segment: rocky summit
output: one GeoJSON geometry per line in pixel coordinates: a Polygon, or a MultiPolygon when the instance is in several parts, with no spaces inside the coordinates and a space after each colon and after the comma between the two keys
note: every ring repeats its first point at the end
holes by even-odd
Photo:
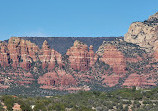
{"type": "Polygon", "coordinates": [[[75,92],[81,90],[87,91],[90,90],[105,90],[114,89],[122,87],[126,87],[130,88],[134,86],[142,88],[153,87],[157,86],[158,82],[158,17],[158,13],[156,13],[143,22],[136,22],[132,23],[124,37],[113,37],[109,38],[103,37],[60,37],[41,37],[12,37],[8,40],[0,41],[0,93],[4,94],[35,95],[49,95],[63,93],[68,93],[75,92]]]}
{"type": "Polygon", "coordinates": [[[157,44],[156,44],[158,41],[158,11],[157,13],[149,17],[149,19],[144,21],[145,22],[135,22],[130,25],[132,26],[130,26],[128,31],[125,35],[124,40],[127,42],[133,43],[139,45],[139,46],[144,48],[145,49],[147,50],[145,51],[151,51],[152,48],[157,46],[157,44]]]}

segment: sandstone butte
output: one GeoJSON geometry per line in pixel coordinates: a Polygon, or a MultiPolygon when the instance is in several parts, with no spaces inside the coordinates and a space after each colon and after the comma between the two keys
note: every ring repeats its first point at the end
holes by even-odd
{"type": "MultiPolygon", "coordinates": [[[[30,86],[27,84],[33,84],[33,82],[36,78],[41,88],[46,89],[69,90],[81,90],[84,86],[84,90],[91,90],[88,86],[81,85],[82,82],[95,84],[94,81],[98,81],[100,85],[107,87],[111,87],[115,86],[119,84],[120,80],[124,80],[121,86],[130,86],[128,87],[137,86],[141,87],[148,86],[156,86],[157,80],[152,78],[156,78],[157,73],[153,70],[149,71],[150,67],[154,67],[157,71],[157,67],[152,64],[153,61],[158,61],[158,22],[154,22],[158,20],[158,12],[152,16],[146,21],[142,22],[136,22],[132,23],[129,29],[122,42],[132,43],[137,45],[141,47],[140,51],[141,50],[146,50],[148,53],[140,54],[135,54],[134,57],[126,57],[124,53],[120,50],[119,50],[117,45],[108,43],[101,45],[96,53],[93,50],[93,46],[91,45],[89,46],[78,40],[74,41],[73,46],[68,49],[64,56],[60,53],[53,49],[51,49],[47,41],[43,42],[42,48],[28,40],[24,40],[21,38],[15,37],[11,37],[8,42],[0,42],[0,64],[2,69],[0,73],[2,76],[0,79],[1,83],[0,88],[9,88],[9,83],[13,82],[22,85],[30,86]],[[128,72],[127,67],[127,62],[134,64],[140,63],[144,59],[148,59],[148,57],[152,58],[149,63],[140,67],[144,69],[141,74],[139,74],[132,72],[128,72]],[[30,72],[33,71],[37,73],[39,69],[46,71],[41,75],[39,73],[38,77],[30,72]],[[41,66],[38,70],[38,68],[35,64],[41,66]],[[107,70],[104,65],[108,66],[107,70]],[[12,66],[12,68],[10,69],[7,68],[12,66]],[[7,78],[2,75],[7,75],[7,78]]],[[[130,70],[134,71],[135,69],[130,70]]]]}
{"type": "MultiPolygon", "coordinates": [[[[87,72],[90,68],[95,71],[96,70],[94,67],[99,55],[100,57],[100,61],[104,62],[110,66],[113,70],[113,74],[108,76],[106,71],[102,72],[104,73],[99,72],[102,79],[101,78],[102,83],[109,87],[113,87],[119,83],[119,79],[125,77],[126,60],[135,62],[139,61],[138,59],[130,58],[125,58],[122,52],[117,49],[116,46],[107,44],[107,45],[101,47],[104,47],[102,52],[104,52],[102,54],[98,54],[93,51],[93,47],[92,45],[88,48],[89,47],[85,44],[79,41],[75,41],[73,45],[70,49],[67,50],[66,54],[68,57],[68,61],[70,62],[70,66],[75,72],[75,70],[79,71],[79,73],[69,73],[62,69],[62,65],[63,67],[65,65],[63,59],[62,60],[62,55],[53,49],[50,48],[47,41],[44,41],[41,49],[35,44],[23,39],[13,37],[15,38],[10,38],[8,44],[6,43],[1,43],[1,52],[0,56],[1,62],[1,66],[6,67],[10,65],[15,69],[19,67],[21,67],[27,71],[29,71],[31,67],[31,63],[38,61],[41,61],[43,69],[47,68],[49,72],[38,78],[38,84],[41,84],[40,88],[47,89],[68,90],[80,90],[84,88],[78,87],[79,82],[82,81],[90,83],[92,82],[90,81],[95,79],[94,75],[93,74],[95,73],[89,75],[87,72]],[[86,72],[84,73],[80,73],[80,70],[81,71],[86,72]],[[56,65],[58,65],[58,68],[56,68],[56,65]]],[[[8,79],[9,82],[14,81],[14,83],[17,83],[21,85],[31,84],[34,80],[34,76],[30,73],[26,73],[25,71],[20,71],[17,73],[5,73],[5,74],[10,76],[10,80],[8,79]],[[16,79],[20,77],[20,80],[16,79]]],[[[1,85],[1,88],[7,88],[10,86],[6,85],[1,85]]],[[[88,89],[83,89],[86,90],[90,90],[88,89]]],[[[101,70],[103,69],[99,69],[99,71],[101,70]]],[[[136,78],[138,78],[137,75],[136,78]]],[[[2,81],[4,81],[3,78],[2,81]]],[[[135,83],[137,83],[136,80],[135,83]]],[[[148,85],[150,84],[145,84],[148,85]]],[[[156,84],[151,84],[154,85],[156,84]]]]}
{"type": "Polygon", "coordinates": [[[48,67],[48,70],[50,70],[54,68],[56,63],[61,67],[62,65],[62,55],[53,49],[50,49],[50,48],[47,41],[44,41],[43,46],[42,44],[41,54],[39,56],[40,60],[42,63],[42,67],[44,68],[48,67]]]}
{"type": "Polygon", "coordinates": [[[123,54],[123,53],[118,50],[117,49],[115,46],[111,45],[107,44],[109,45],[105,45],[104,48],[104,52],[101,58],[100,57],[101,61],[102,61],[108,64],[112,67],[114,72],[118,74],[121,73],[119,74],[124,74],[125,73],[126,63],[125,65],[126,61],[125,58],[123,54]]]}
{"type": "Polygon", "coordinates": [[[75,41],[73,46],[69,49],[67,51],[66,55],[70,56],[69,57],[69,59],[71,67],[72,68],[75,70],[83,71],[87,71],[96,61],[97,60],[97,56],[94,52],[93,50],[93,46],[91,45],[89,48],[89,52],[88,50],[88,46],[85,44],[77,40],[78,41],[75,41]]]}

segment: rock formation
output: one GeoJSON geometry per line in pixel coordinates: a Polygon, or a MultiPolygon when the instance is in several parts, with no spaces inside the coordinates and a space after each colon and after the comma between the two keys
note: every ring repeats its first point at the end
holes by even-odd
{"type": "Polygon", "coordinates": [[[41,53],[39,56],[40,60],[42,63],[42,65],[43,69],[47,67],[49,71],[50,70],[52,69],[56,66],[54,65],[59,65],[61,68],[62,64],[62,55],[53,49],[50,49],[50,46],[49,46],[47,41],[44,41],[42,48],[41,53]]]}
{"type": "Polygon", "coordinates": [[[111,74],[113,75],[108,75],[110,76],[106,75],[102,76],[102,79],[104,79],[102,83],[108,85],[106,86],[112,87],[118,84],[119,83],[119,79],[123,77],[122,76],[117,74],[111,74]]]}
{"type": "Polygon", "coordinates": [[[10,56],[10,60],[13,67],[16,68],[17,68],[18,64],[19,64],[20,50],[19,43],[20,45],[20,39],[15,37],[11,37],[13,38],[10,38],[8,44],[8,48],[10,56]]]}
{"type": "Polygon", "coordinates": [[[51,50],[49,46],[47,41],[44,41],[43,43],[41,53],[43,53],[39,55],[40,60],[42,63],[43,70],[45,67],[46,69],[46,65],[47,67],[49,62],[50,62],[51,56],[51,50]]]}
{"type": "Polygon", "coordinates": [[[68,74],[63,70],[59,70],[58,68],[58,70],[44,74],[44,75],[39,77],[38,82],[38,83],[42,85],[41,88],[48,89],[50,89],[60,87],[69,87],[77,85],[77,83],[73,76],[69,74],[68,74]]]}
{"type": "MultiPolygon", "coordinates": [[[[104,41],[95,54],[94,50],[96,51],[96,44],[91,45],[90,46],[91,42],[87,45],[76,38],[75,39],[71,38],[74,42],[73,46],[69,48],[65,54],[61,54],[56,50],[54,48],[50,47],[47,41],[39,40],[40,47],[33,43],[31,41],[33,38],[25,40],[21,38],[17,37],[11,37],[8,42],[4,42],[0,41],[0,89],[6,89],[12,86],[21,85],[25,87],[33,87],[33,83],[43,89],[50,89],[72,91],[96,89],[98,84],[103,87],[119,87],[126,86],[130,87],[135,86],[143,87],[150,86],[156,86],[158,82],[157,70],[158,60],[158,13],[156,13],[147,20],[143,22],[138,22],[132,23],[124,39],[125,40],[119,39],[111,41],[104,41]]],[[[68,47],[72,44],[67,43],[60,47],[68,47]]],[[[57,41],[63,43],[63,41],[57,41]]],[[[51,43],[51,46],[55,47],[57,46],[53,46],[51,43]]],[[[46,39],[49,40],[49,38],[46,39]]]]}
{"type": "Polygon", "coordinates": [[[93,45],[92,47],[91,45],[88,52],[88,46],[85,44],[77,40],[78,41],[75,41],[73,46],[69,49],[67,51],[66,55],[70,56],[69,57],[69,60],[71,65],[71,69],[72,68],[75,70],[82,71],[86,71],[94,64],[97,59],[97,57],[94,53],[93,49],[93,45]]]}
{"type": "Polygon", "coordinates": [[[149,19],[143,22],[136,22],[132,23],[130,27],[129,28],[128,32],[125,34],[124,39],[127,42],[133,43],[138,45],[146,49],[146,51],[150,52],[154,46],[155,43],[158,39],[158,13],[154,14],[154,15],[149,17],[149,19]]]}
{"type": "Polygon", "coordinates": [[[57,64],[59,67],[62,67],[63,63],[62,59],[62,55],[53,49],[51,51],[51,56],[50,61],[48,66],[48,70],[49,70],[53,69],[57,64]]]}
{"type": "Polygon", "coordinates": [[[153,15],[149,17],[148,21],[155,22],[157,22],[158,18],[158,12],[153,15]]]}
{"type": "Polygon", "coordinates": [[[130,77],[127,78],[123,84],[123,86],[131,87],[134,86],[142,87],[145,86],[156,86],[156,84],[152,81],[148,80],[148,76],[144,75],[139,75],[134,73],[128,76],[130,77]]]}
{"type": "Polygon", "coordinates": [[[1,42],[0,45],[0,65],[3,67],[5,67],[9,65],[9,52],[7,46],[7,44],[3,42],[1,42]]]}
{"type": "Polygon", "coordinates": [[[126,63],[125,65],[126,60],[122,52],[120,51],[114,46],[110,44],[104,44],[106,45],[102,44],[104,45],[100,46],[99,50],[97,52],[99,53],[97,54],[101,56],[100,60],[106,63],[107,64],[108,64],[112,67],[113,71],[114,72],[118,74],[121,73],[125,73],[126,63]]]}
{"type": "Polygon", "coordinates": [[[30,56],[29,58],[29,54],[26,42],[25,40],[21,40],[20,43],[19,48],[20,46],[20,53],[18,59],[19,57],[20,67],[21,67],[27,70],[28,69],[30,69],[32,61],[30,56]]]}
{"type": "Polygon", "coordinates": [[[33,43],[29,42],[31,41],[20,39],[22,38],[15,37],[11,37],[9,40],[8,44],[3,42],[0,43],[0,57],[1,63],[0,61],[1,66],[5,67],[10,65],[14,68],[21,67],[26,70],[29,70],[31,67],[31,63],[38,61],[38,57],[42,63],[42,67],[45,68],[46,68],[46,65],[49,69],[53,69],[54,68],[56,63],[61,67],[62,65],[62,55],[53,49],[50,49],[47,41],[44,41],[42,48],[43,49],[39,49],[39,47],[33,43]]]}
{"type": "Polygon", "coordinates": [[[21,67],[27,70],[31,67],[31,63],[34,61],[36,61],[36,53],[38,53],[39,49],[37,48],[39,47],[29,41],[26,41],[17,37],[11,37],[9,40],[8,45],[7,47],[9,51],[10,61],[11,65],[16,69],[17,67],[21,67]]]}

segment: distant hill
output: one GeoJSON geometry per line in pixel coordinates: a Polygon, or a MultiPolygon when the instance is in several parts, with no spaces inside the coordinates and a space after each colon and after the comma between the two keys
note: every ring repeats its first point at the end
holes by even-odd
{"type": "MultiPolygon", "coordinates": [[[[65,54],[68,48],[70,48],[73,44],[75,40],[78,40],[88,45],[88,46],[92,45],[95,46],[94,49],[95,53],[97,51],[99,47],[103,42],[104,41],[112,41],[116,39],[116,38],[121,39],[123,39],[123,37],[19,37],[25,40],[29,40],[33,43],[34,43],[40,47],[41,48],[44,41],[46,40],[50,46],[50,48],[54,48],[57,51],[62,54],[65,54]]],[[[8,41],[7,39],[6,42],[8,41]]]]}
{"type": "Polygon", "coordinates": [[[24,94],[28,95],[28,93],[32,95],[48,95],[66,93],[70,93],[75,92],[81,90],[87,91],[92,90],[97,90],[102,91],[116,89],[123,87],[128,87],[147,88],[156,87],[158,84],[158,73],[157,75],[158,67],[158,14],[156,13],[147,20],[143,22],[136,22],[132,23],[127,33],[124,37],[12,37],[8,40],[0,42],[0,88],[3,94],[24,94]]]}

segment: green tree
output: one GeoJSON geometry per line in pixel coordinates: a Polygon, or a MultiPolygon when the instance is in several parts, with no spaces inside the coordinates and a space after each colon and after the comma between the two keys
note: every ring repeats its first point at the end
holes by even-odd
{"type": "Polygon", "coordinates": [[[23,103],[19,104],[22,106],[19,107],[23,110],[21,111],[32,111],[31,106],[30,108],[29,104],[21,102],[23,103]]]}
{"type": "Polygon", "coordinates": [[[2,100],[7,107],[8,110],[11,111],[13,106],[15,102],[15,100],[13,96],[4,95],[3,97],[2,95],[2,100]]]}
{"type": "Polygon", "coordinates": [[[38,104],[37,102],[34,108],[34,111],[47,111],[46,107],[45,106],[42,102],[38,102],[38,104]]]}
{"type": "Polygon", "coordinates": [[[65,111],[65,107],[64,104],[60,103],[56,103],[53,105],[53,109],[57,111],[65,111]]]}

